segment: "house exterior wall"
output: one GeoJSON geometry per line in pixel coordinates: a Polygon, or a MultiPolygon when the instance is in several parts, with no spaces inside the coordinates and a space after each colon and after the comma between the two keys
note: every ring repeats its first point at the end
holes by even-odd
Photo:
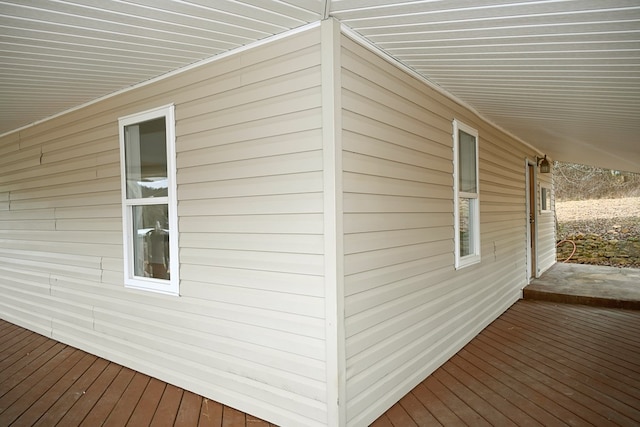
{"type": "Polygon", "coordinates": [[[317,28],[261,45],[117,95],[0,139],[0,316],[10,321],[282,425],[326,425],[327,411],[323,245],[323,171],[320,48],[320,32],[317,28]],[[118,131],[118,117],[169,104],[175,104],[180,268],[180,297],[127,289],[123,285],[123,246],[118,131]]]}
{"type": "MultiPolygon", "coordinates": [[[[527,284],[526,263],[527,214],[526,207],[526,158],[535,158],[535,151],[475,115],[476,114],[345,36],[342,43],[343,178],[344,196],[345,308],[347,425],[366,426],[432,372],[520,297],[522,288],[527,284]],[[454,267],[453,119],[479,130],[479,144],[481,263],[457,270],[454,267]]],[[[539,235],[548,238],[548,222],[539,226],[539,235]]],[[[548,244],[539,251],[546,254],[548,244]]]]}
{"type": "MultiPolygon", "coordinates": [[[[526,159],[535,159],[535,151],[478,117],[474,112],[341,33],[337,22],[328,20],[318,26],[259,45],[114,96],[0,138],[0,314],[4,319],[282,425],[367,425],[445,361],[518,298],[527,280],[526,159]],[[168,104],[175,104],[180,276],[180,297],[124,288],[118,118],[168,104]],[[453,119],[479,130],[481,263],[455,271],[454,264],[453,119]]],[[[538,270],[543,271],[553,263],[553,218],[548,214],[539,221],[538,270]]]]}

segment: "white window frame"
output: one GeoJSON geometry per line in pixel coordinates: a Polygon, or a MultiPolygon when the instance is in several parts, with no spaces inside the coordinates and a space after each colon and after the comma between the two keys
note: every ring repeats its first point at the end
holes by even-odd
{"type": "Polygon", "coordinates": [[[540,185],[540,213],[547,213],[552,212],[551,204],[552,198],[551,187],[547,185],[540,185]]]}
{"type": "Polygon", "coordinates": [[[480,207],[479,166],[479,136],[477,130],[457,120],[453,120],[454,160],[454,226],[455,232],[454,236],[455,248],[455,269],[463,268],[480,262],[481,258],[480,253],[481,242],[480,241],[480,207]],[[476,193],[461,192],[459,188],[459,131],[467,133],[475,138],[475,163],[476,193]],[[470,254],[465,256],[460,255],[461,244],[460,237],[460,198],[466,198],[470,200],[470,225],[471,243],[470,254]]]}
{"type": "Polygon", "coordinates": [[[122,200],[124,259],[124,281],[126,287],[172,295],[179,295],[178,225],[177,206],[175,131],[175,106],[171,104],[119,118],[119,128],[120,150],[122,200]],[[167,168],[167,197],[140,198],[127,198],[125,147],[125,127],[131,125],[155,119],[165,117],[166,132],[167,168]],[[156,204],[167,205],[168,211],[169,237],[169,259],[170,279],[164,279],[136,276],[134,267],[133,206],[155,205],[156,204]]]}

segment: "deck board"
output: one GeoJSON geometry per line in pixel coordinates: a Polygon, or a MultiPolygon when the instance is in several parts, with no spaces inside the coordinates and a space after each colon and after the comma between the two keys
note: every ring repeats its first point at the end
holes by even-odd
{"type": "Polygon", "coordinates": [[[141,373],[135,373],[135,375],[123,391],[114,408],[106,419],[104,426],[107,427],[116,427],[125,425],[131,416],[142,396],[151,378],[141,373]]]}
{"type": "Polygon", "coordinates": [[[0,334],[0,338],[6,347],[0,349],[0,363],[21,349],[29,344],[29,342],[36,338],[26,330],[15,327],[16,328],[4,328],[0,334]]]}
{"type": "Polygon", "coordinates": [[[536,321],[525,316],[515,320],[525,326],[535,334],[530,334],[529,340],[537,345],[545,346],[548,354],[554,354],[558,357],[569,360],[573,363],[583,365],[588,370],[597,372],[632,386],[637,385],[637,376],[634,380],[633,370],[636,365],[623,362],[615,353],[606,348],[592,348],[588,351],[584,351],[586,344],[579,334],[570,334],[560,335],[555,332],[555,327],[547,328],[540,327],[536,321]]]}
{"type": "Polygon", "coordinates": [[[184,390],[168,384],[165,389],[151,422],[151,427],[170,427],[174,425],[180,405],[184,391],[184,390]]]}
{"type": "MultiPolygon", "coordinates": [[[[0,407],[4,407],[4,401],[8,399],[7,395],[15,395],[14,387],[20,386],[25,381],[34,382],[34,380],[29,378],[33,375],[40,375],[47,371],[40,369],[49,362],[48,368],[53,363],[55,365],[55,360],[51,363],[51,359],[65,349],[67,354],[73,349],[66,349],[64,345],[56,342],[47,342],[39,346],[31,352],[27,354],[13,365],[7,368],[0,379],[0,407]]],[[[57,361],[61,362],[64,357],[58,358],[57,361]]]]}
{"type": "Polygon", "coordinates": [[[113,363],[109,363],[96,379],[92,381],[90,385],[82,390],[77,390],[78,396],[74,403],[59,421],[60,425],[72,425],[70,426],[80,425],[103,395],[123,367],[113,363]]]}
{"type": "Polygon", "coordinates": [[[34,425],[42,427],[56,425],[66,414],[73,406],[84,394],[84,392],[106,367],[110,363],[102,359],[95,359],[92,363],[64,393],[60,395],[55,402],[34,425]]]}
{"type": "Polygon", "coordinates": [[[135,372],[126,368],[122,368],[113,381],[102,396],[96,403],[89,414],[88,414],[79,425],[83,427],[90,427],[100,425],[106,420],[117,404],[119,399],[133,379],[135,372]]]}
{"type": "MultiPolygon", "coordinates": [[[[520,301],[484,330],[470,343],[444,365],[410,392],[424,408],[412,409],[417,413],[429,412],[443,425],[480,425],[486,422],[492,425],[544,426],[557,425],[609,425],[640,426],[640,311],[562,304],[538,301],[520,301]]],[[[402,425],[394,423],[392,415],[401,400],[373,425],[402,425]]],[[[423,425],[433,425],[426,420],[423,425]]]]}
{"type": "Polygon", "coordinates": [[[202,404],[200,412],[199,422],[198,427],[218,427],[222,425],[223,410],[223,406],[219,403],[209,399],[202,399],[202,404]]]}
{"type": "Polygon", "coordinates": [[[186,427],[197,426],[200,414],[200,410],[202,403],[202,397],[188,391],[184,391],[178,412],[175,422],[175,427],[186,427]]]}
{"type": "MultiPolygon", "coordinates": [[[[590,391],[577,382],[569,381],[570,373],[564,367],[548,368],[543,364],[532,362],[530,358],[532,355],[524,356],[509,348],[504,348],[499,354],[494,348],[490,353],[495,357],[506,361],[517,371],[522,381],[533,384],[539,390],[549,394],[554,400],[583,418],[585,422],[595,422],[601,425],[606,425],[610,418],[616,415],[612,412],[597,399],[593,397],[590,391]]],[[[496,345],[488,339],[489,345],[496,345]]]]}
{"type": "MultiPolygon", "coordinates": [[[[584,394],[593,395],[599,401],[606,401],[618,408],[617,410],[623,413],[629,409],[639,405],[640,391],[631,384],[625,384],[628,377],[608,369],[608,364],[602,361],[598,363],[585,365],[582,359],[574,355],[559,351],[555,346],[547,346],[544,353],[540,353],[541,344],[532,338],[516,343],[514,339],[497,333],[495,336],[499,339],[504,339],[506,343],[511,343],[512,347],[540,366],[546,375],[556,375],[553,370],[563,374],[557,376],[563,383],[576,390],[583,390],[584,394]]],[[[640,413],[634,413],[635,417],[640,417],[640,413]]]]}
{"type": "Polygon", "coordinates": [[[436,395],[424,382],[414,388],[411,392],[440,423],[445,426],[464,425],[463,421],[458,417],[454,411],[441,400],[441,396],[436,395]]]}
{"type": "MultiPolygon", "coordinates": [[[[378,427],[445,426],[536,426],[607,425],[640,426],[640,311],[563,304],[524,300],[515,304],[440,368],[413,389],[371,425],[378,427]]],[[[0,425],[13,427],[62,425],[67,426],[103,426],[260,427],[273,425],[248,414],[81,351],[0,320],[0,425]]]]}
{"type": "MultiPolygon", "coordinates": [[[[26,390],[21,390],[21,387],[16,387],[4,396],[17,395],[24,391],[10,406],[0,417],[0,421],[5,425],[12,423],[37,402],[41,400],[48,391],[56,386],[60,387],[68,382],[68,378],[72,378],[73,372],[72,370],[75,366],[83,357],[83,353],[79,351],[74,351],[60,364],[53,369],[48,374],[26,390]]],[[[27,386],[32,382],[25,382],[21,384],[27,386]]],[[[38,379],[38,377],[33,378],[38,379]]]]}
{"type": "MultiPolygon", "coordinates": [[[[509,407],[503,406],[498,407],[491,404],[491,393],[476,393],[470,388],[471,384],[463,380],[465,376],[459,377],[454,376],[444,369],[439,369],[432,375],[445,387],[450,390],[463,401],[467,405],[485,421],[490,425],[494,426],[498,425],[506,427],[509,426],[516,426],[517,424],[507,416],[509,407]]],[[[473,425],[480,425],[479,422],[473,421],[473,425]]]]}
{"type": "Polygon", "coordinates": [[[534,402],[483,370],[482,364],[474,365],[467,359],[456,354],[444,368],[453,376],[460,379],[500,412],[505,414],[519,426],[540,426],[551,425],[559,420],[546,411],[539,407],[534,402]]]}
{"type": "Polygon", "coordinates": [[[3,375],[0,379],[0,387],[2,386],[3,378],[8,378],[13,372],[17,372],[29,363],[29,360],[33,352],[38,350],[41,346],[47,348],[52,346],[56,343],[41,335],[24,330],[29,334],[24,339],[24,343],[16,344],[3,349],[5,352],[4,359],[0,361],[0,371],[3,375]]]}
{"type": "Polygon", "coordinates": [[[408,393],[398,402],[411,417],[414,422],[419,426],[427,426],[425,425],[436,427],[441,425],[438,421],[418,400],[413,393],[408,393]]]}
{"type": "Polygon", "coordinates": [[[409,427],[416,427],[419,425],[417,423],[405,409],[402,405],[395,405],[387,411],[387,416],[392,425],[404,426],[409,427]]]}
{"type": "Polygon", "coordinates": [[[152,420],[156,410],[159,404],[167,384],[154,378],[151,378],[145,389],[143,394],[144,398],[140,400],[138,404],[135,408],[126,426],[149,426],[152,420]]]}

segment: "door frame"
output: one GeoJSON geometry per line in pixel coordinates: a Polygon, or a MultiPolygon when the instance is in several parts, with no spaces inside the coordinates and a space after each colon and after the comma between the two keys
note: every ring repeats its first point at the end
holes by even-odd
{"type": "Polygon", "coordinates": [[[526,247],[527,269],[526,267],[527,284],[534,278],[538,277],[538,220],[537,197],[537,163],[533,160],[527,158],[525,167],[526,183],[526,216],[526,247]]]}

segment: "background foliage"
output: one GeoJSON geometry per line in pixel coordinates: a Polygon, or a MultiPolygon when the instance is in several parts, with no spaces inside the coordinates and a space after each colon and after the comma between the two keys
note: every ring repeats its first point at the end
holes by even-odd
{"type": "Polygon", "coordinates": [[[553,170],[554,190],[556,198],[556,240],[563,243],[557,246],[557,257],[559,261],[620,267],[640,268],[640,174],[626,174],[616,171],[575,164],[555,162],[553,170]]]}
{"type": "Polygon", "coordinates": [[[554,162],[553,172],[554,188],[556,200],[566,201],[571,200],[583,200],[609,198],[640,197],[640,174],[634,174],[572,163],[554,162]]]}

